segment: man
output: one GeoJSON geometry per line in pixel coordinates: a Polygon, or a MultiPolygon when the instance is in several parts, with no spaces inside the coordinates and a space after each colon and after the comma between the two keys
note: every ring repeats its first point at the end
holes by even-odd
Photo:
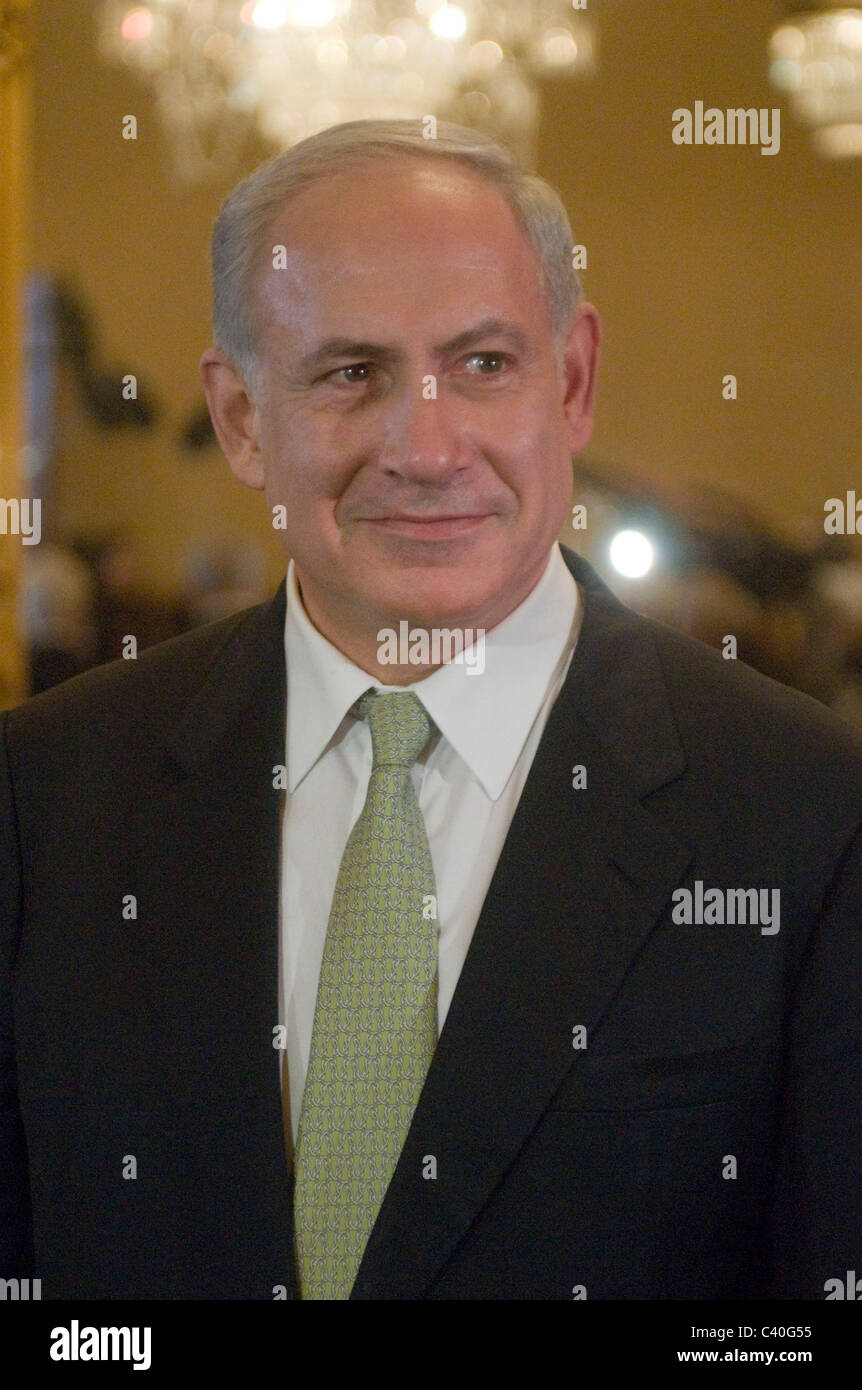
{"type": "Polygon", "coordinates": [[[862,972],[862,740],[816,704],[621,606],[584,561],[555,544],[571,504],[570,457],[590,439],[600,325],[571,275],[571,232],[558,199],[489,142],[459,127],[360,122],[326,131],[257,170],[224,206],[214,237],[216,343],[201,364],[214,427],[235,475],[264,494],[292,562],[274,600],[62,685],[5,718],[2,1084],[5,1272],[41,1277],[44,1297],[655,1299],[825,1298],[829,1281],[862,1266],[860,1055],[862,972]],[[455,658],[443,661],[434,634],[461,635],[455,658]]]}

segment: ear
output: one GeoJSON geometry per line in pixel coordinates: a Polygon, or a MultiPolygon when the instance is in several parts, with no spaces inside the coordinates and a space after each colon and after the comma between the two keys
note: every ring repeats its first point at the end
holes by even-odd
{"type": "Polygon", "coordinates": [[[582,450],[588,443],[592,433],[596,383],[601,341],[601,320],[593,304],[583,303],[575,311],[564,348],[561,375],[563,391],[563,407],[568,423],[571,452],[582,450]]]}
{"type": "Polygon", "coordinates": [[[200,372],[210,414],[219,444],[235,476],[252,489],[263,490],[265,483],[260,445],[260,425],[258,409],[250,396],[248,387],[232,361],[217,349],[211,348],[204,352],[200,361],[200,372]]]}

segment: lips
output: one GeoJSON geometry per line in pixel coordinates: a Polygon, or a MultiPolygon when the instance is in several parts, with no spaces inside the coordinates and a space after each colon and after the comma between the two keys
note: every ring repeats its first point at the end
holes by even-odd
{"type": "Polygon", "coordinates": [[[460,535],[476,529],[489,519],[488,514],[456,514],[436,517],[414,517],[402,515],[396,515],[368,520],[370,524],[406,536],[446,539],[460,535]]]}

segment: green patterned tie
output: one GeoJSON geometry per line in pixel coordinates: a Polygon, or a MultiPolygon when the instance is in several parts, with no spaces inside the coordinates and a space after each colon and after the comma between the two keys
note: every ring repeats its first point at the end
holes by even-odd
{"type": "Polygon", "coordinates": [[[413,692],[381,693],[370,690],[358,701],[358,711],[370,721],[374,759],[365,804],[346,844],[334,892],[318,988],[308,1070],[299,1122],[296,1152],[295,1221],[301,1297],[307,1299],[348,1299],[363,1252],[403,1146],[437,1042],[437,922],[427,902],[436,892],[429,846],[410,771],[435,727],[413,692]]]}

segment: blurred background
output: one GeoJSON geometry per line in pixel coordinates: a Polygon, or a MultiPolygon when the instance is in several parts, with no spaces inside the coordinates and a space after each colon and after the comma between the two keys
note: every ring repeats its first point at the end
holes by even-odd
{"type": "Polygon", "coordinates": [[[626,0],[171,0],[0,0],[0,706],[9,706],[94,664],[119,657],[130,633],[140,648],[269,596],[287,565],[261,495],[235,483],[210,432],[196,363],[210,340],[209,234],[223,196],[264,157],[329,124],[365,116],[438,116],[490,131],[558,188],[570,212],[583,286],[605,321],[596,431],[588,451],[574,460],[573,523],[560,539],[585,555],[625,602],[723,650],[733,636],[739,658],[862,724],[862,544],[854,526],[861,487],[862,274],[862,7],[769,0],[675,0],[671,6],[626,0]],[[768,156],[755,144],[675,144],[673,112],[705,108],[780,112],[780,150],[768,156]]]}

